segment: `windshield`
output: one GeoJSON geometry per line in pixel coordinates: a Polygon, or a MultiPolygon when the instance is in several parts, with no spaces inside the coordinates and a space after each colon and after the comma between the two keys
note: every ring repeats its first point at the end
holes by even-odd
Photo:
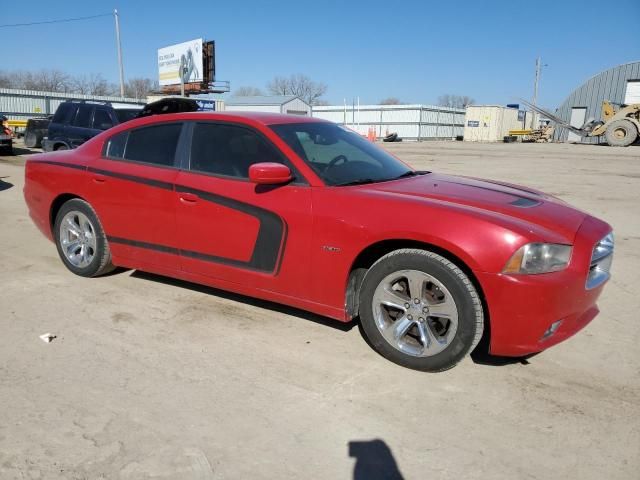
{"type": "Polygon", "coordinates": [[[114,109],[116,116],[118,119],[119,123],[123,123],[133,119],[137,117],[141,110],[139,109],[114,109]]]}
{"type": "Polygon", "coordinates": [[[328,123],[301,123],[293,124],[272,125],[271,127],[322,179],[327,185],[350,185],[386,181],[416,174],[411,169],[395,158],[356,133],[336,124],[328,123]]]}

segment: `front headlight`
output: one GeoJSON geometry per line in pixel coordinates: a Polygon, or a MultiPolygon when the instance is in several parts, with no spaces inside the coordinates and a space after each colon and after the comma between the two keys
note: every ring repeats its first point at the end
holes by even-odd
{"type": "Polygon", "coordinates": [[[559,244],[535,243],[530,243],[525,245],[515,252],[503,269],[503,273],[514,274],[538,274],[558,271],[566,268],[571,258],[572,246],[559,244]]]}

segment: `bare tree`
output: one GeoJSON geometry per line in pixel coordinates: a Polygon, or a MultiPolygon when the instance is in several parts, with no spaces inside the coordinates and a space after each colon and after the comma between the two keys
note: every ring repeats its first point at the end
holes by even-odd
{"type": "Polygon", "coordinates": [[[397,98],[395,97],[389,97],[380,101],[380,105],[399,105],[403,103],[397,98]]]}
{"type": "Polygon", "coordinates": [[[145,99],[152,92],[158,88],[157,82],[151,79],[147,78],[130,78],[125,85],[125,96],[138,99],[145,99]]]}
{"type": "Polygon", "coordinates": [[[65,93],[70,91],[71,84],[69,75],[59,70],[55,69],[45,70],[44,69],[37,72],[25,72],[22,76],[22,88],[32,90],[55,92],[65,93]]]}
{"type": "Polygon", "coordinates": [[[109,95],[113,92],[112,88],[100,74],[91,74],[89,75],[83,75],[74,77],[71,81],[71,88],[74,93],[102,96],[109,95]]]}
{"type": "Polygon", "coordinates": [[[294,95],[299,97],[311,105],[315,105],[322,95],[326,93],[327,89],[327,85],[323,83],[314,81],[302,74],[297,74],[287,77],[277,76],[266,85],[270,93],[276,95],[294,95]]]}
{"type": "Polygon", "coordinates": [[[475,101],[472,97],[464,95],[459,95],[445,94],[438,97],[438,105],[442,106],[454,108],[465,108],[470,105],[475,103],[475,101]]]}
{"type": "Polygon", "coordinates": [[[235,96],[242,97],[260,96],[264,94],[260,88],[249,86],[242,86],[236,89],[235,89],[233,93],[235,96]]]}

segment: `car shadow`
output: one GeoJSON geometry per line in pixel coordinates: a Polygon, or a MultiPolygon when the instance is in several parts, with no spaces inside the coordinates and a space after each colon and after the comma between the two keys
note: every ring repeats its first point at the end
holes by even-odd
{"type": "Polygon", "coordinates": [[[39,153],[43,153],[44,152],[40,149],[32,149],[22,146],[16,146],[14,143],[13,150],[13,155],[22,155],[20,156],[35,154],[39,153]]]}
{"type": "Polygon", "coordinates": [[[525,365],[530,365],[529,359],[537,355],[539,353],[535,353],[523,356],[515,357],[509,357],[493,355],[487,352],[486,349],[477,348],[476,350],[471,353],[471,359],[476,364],[487,366],[502,366],[518,364],[525,365]]]}
{"type": "Polygon", "coordinates": [[[7,177],[4,177],[0,178],[0,191],[8,190],[14,186],[12,183],[3,181],[2,178],[6,178],[7,177]]]}
{"type": "Polygon", "coordinates": [[[186,281],[141,271],[135,270],[129,276],[139,279],[161,283],[202,293],[246,304],[297,317],[345,332],[349,331],[356,325],[355,321],[345,323],[335,320],[303,310],[273,302],[259,299],[186,281]]]}
{"type": "Polygon", "coordinates": [[[348,455],[356,459],[353,474],[353,480],[403,480],[403,476],[400,471],[391,450],[387,444],[382,439],[374,439],[363,441],[350,441],[348,444],[348,455]]]}

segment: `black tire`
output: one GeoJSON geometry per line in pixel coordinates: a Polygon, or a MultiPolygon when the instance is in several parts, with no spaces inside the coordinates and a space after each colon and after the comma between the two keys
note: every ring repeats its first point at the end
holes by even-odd
{"type": "Polygon", "coordinates": [[[60,145],[55,147],[54,150],[55,151],[62,151],[70,149],[65,145],[63,144],[60,145]]]}
{"type": "Polygon", "coordinates": [[[110,272],[115,268],[111,261],[111,255],[107,239],[101,224],[94,210],[88,203],[83,200],[77,198],[68,201],[62,205],[56,216],[53,233],[55,243],[60,257],[66,267],[72,272],[77,275],[85,277],[96,277],[110,272]],[[61,243],[61,225],[65,216],[72,212],[79,212],[88,218],[90,222],[95,236],[95,250],[91,261],[87,266],[81,267],[74,265],[67,257],[63,251],[63,247],[61,243]]]}
{"type": "Polygon", "coordinates": [[[35,132],[29,131],[25,133],[24,139],[24,143],[25,147],[30,148],[35,148],[37,145],[38,141],[37,136],[35,132]]]}
{"type": "Polygon", "coordinates": [[[632,121],[624,119],[613,121],[607,128],[605,134],[606,141],[610,146],[625,147],[630,145],[635,142],[638,136],[638,130],[632,121]]]}
{"type": "Polygon", "coordinates": [[[395,363],[411,369],[430,372],[439,372],[452,368],[476,347],[482,336],[484,328],[484,317],[481,300],[472,282],[458,266],[438,254],[429,251],[417,249],[400,249],[383,256],[366,273],[360,290],[359,313],[362,329],[371,346],[381,355],[395,363]],[[403,270],[409,270],[422,272],[435,279],[451,294],[457,309],[457,328],[444,349],[430,356],[414,356],[402,351],[385,339],[376,323],[373,301],[377,287],[390,275],[403,270]]]}

